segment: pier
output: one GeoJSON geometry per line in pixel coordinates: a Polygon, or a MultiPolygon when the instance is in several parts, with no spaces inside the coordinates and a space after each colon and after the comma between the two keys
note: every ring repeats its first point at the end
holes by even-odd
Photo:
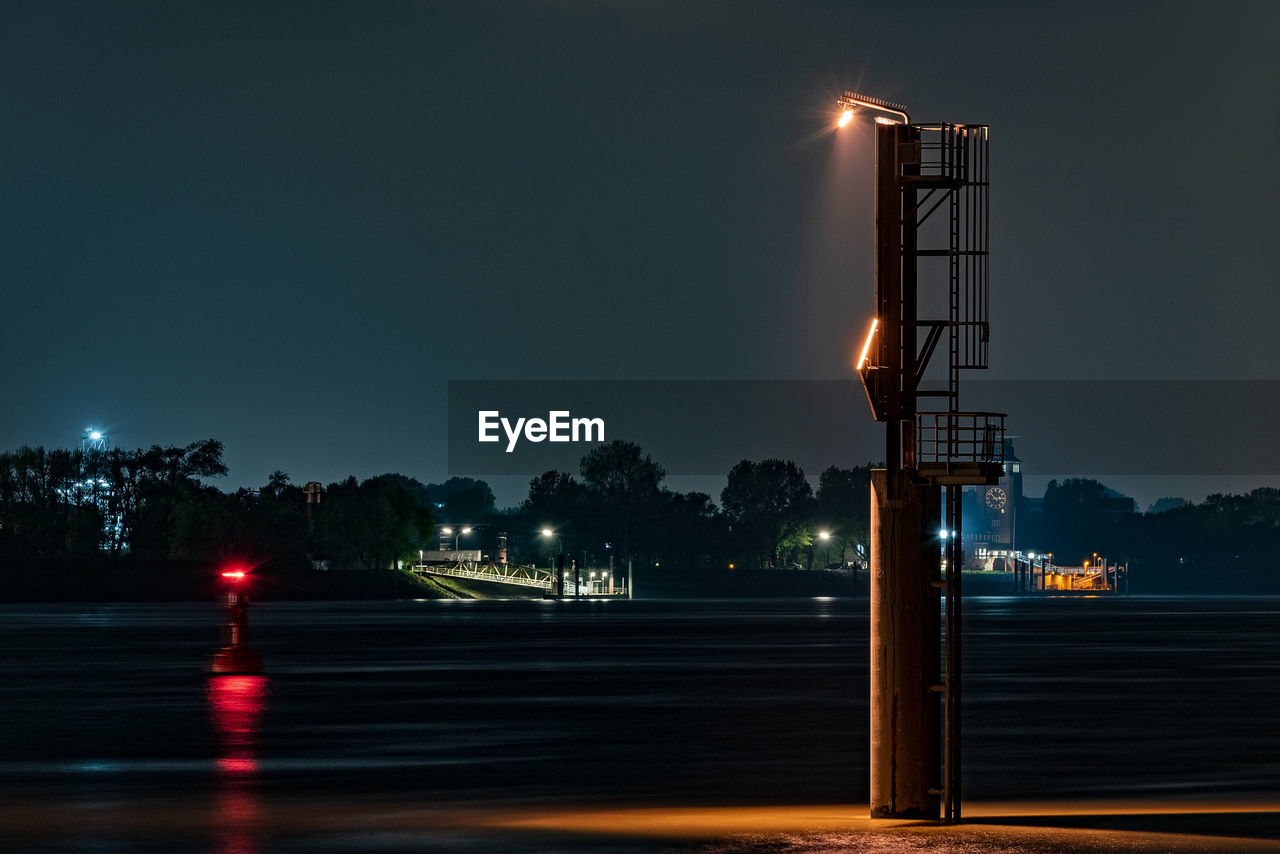
{"type": "Polygon", "coordinates": [[[1093,559],[1076,566],[1055,564],[1052,553],[1023,552],[1018,550],[988,550],[979,548],[974,559],[982,571],[1005,572],[1014,574],[1014,590],[1020,593],[1063,593],[1076,592],[1099,593],[1128,593],[1129,563],[1112,562],[1104,556],[1094,555],[1093,559]]]}

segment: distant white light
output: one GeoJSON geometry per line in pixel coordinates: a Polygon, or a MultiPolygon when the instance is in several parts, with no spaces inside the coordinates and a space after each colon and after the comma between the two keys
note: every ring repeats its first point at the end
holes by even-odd
{"type": "Polygon", "coordinates": [[[943,528],[939,530],[938,535],[940,539],[947,539],[948,535],[948,529],[943,528]]]}
{"type": "Polygon", "coordinates": [[[102,439],[103,434],[99,431],[93,430],[95,431],[91,431],[89,435],[91,440],[98,441],[102,439]]]}

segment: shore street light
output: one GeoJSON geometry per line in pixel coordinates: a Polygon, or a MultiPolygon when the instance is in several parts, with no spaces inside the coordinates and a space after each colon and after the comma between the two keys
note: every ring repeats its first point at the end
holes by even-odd
{"type": "MultiPolygon", "coordinates": [[[[852,122],[857,107],[861,107],[893,114],[900,117],[902,124],[910,124],[910,118],[903,105],[851,91],[847,91],[836,101],[841,111],[836,123],[838,128],[843,128],[852,122]]],[[[891,120],[878,116],[875,120],[879,123],[896,123],[891,120]]]]}
{"type": "MultiPolygon", "coordinates": [[[[549,528],[542,528],[541,536],[548,539],[554,537],[556,542],[556,555],[552,563],[557,580],[557,599],[563,596],[564,549],[562,537],[555,531],[549,528]]],[[[575,578],[575,598],[578,594],[578,579],[575,578]]]]}
{"type": "Polygon", "coordinates": [[[458,552],[458,544],[460,536],[471,533],[473,528],[469,527],[465,527],[455,532],[455,530],[451,527],[443,527],[441,530],[444,535],[454,537],[454,545],[453,550],[458,552]]]}
{"type": "Polygon", "coordinates": [[[823,530],[818,533],[818,537],[826,543],[825,557],[823,569],[827,569],[830,565],[830,544],[831,534],[829,531],[823,530]]]}

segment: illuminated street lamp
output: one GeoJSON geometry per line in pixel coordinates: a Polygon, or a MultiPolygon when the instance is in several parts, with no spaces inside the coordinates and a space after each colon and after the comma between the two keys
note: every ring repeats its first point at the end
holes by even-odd
{"type": "Polygon", "coordinates": [[[92,450],[101,451],[106,449],[108,441],[107,434],[98,427],[89,426],[83,431],[81,442],[82,450],[92,450]]]}
{"type": "Polygon", "coordinates": [[[830,567],[830,546],[831,532],[823,530],[818,533],[818,538],[827,543],[825,553],[824,565],[823,568],[826,569],[830,567]]]}
{"type": "MultiPolygon", "coordinates": [[[[905,106],[896,103],[850,91],[846,91],[836,102],[842,111],[837,121],[837,127],[842,128],[850,124],[854,117],[856,108],[860,107],[889,113],[901,117],[901,124],[910,124],[910,119],[905,106]]],[[[879,123],[897,123],[892,120],[881,117],[874,119],[879,123]]]]}
{"type": "MultiPolygon", "coordinates": [[[[562,596],[563,588],[564,550],[563,541],[560,535],[550,528],[543,528],[540,535],[545,538],[555,537],[556,543],[556,557],[552,564],[559,579],[559,592],[556,596],[562,596]]],[[[575,584],[574,593],[575,597],[579,595],[580,577],[576,574],[580,571],[580,567],[575,574],[575,584]]]]}
{"type": "Polygon", "coordinates": [[[471,527],[467,527],[463,528],[459,531],[455,532],[453,528],[449,527],[443,527],[441,532],[447,536],[451,534],[454,538],[454,551],[458,551],[458,543],[460,536],[471,533],[472,529],[471,527]]]}

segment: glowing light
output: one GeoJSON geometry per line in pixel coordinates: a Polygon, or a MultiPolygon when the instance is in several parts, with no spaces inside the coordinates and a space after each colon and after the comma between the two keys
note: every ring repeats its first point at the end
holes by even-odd
{"type": "Polygon", "coordinates": [[[876,124],[886,125],[901,124],[901,122],[885,117],[881,116],[877,116],[874,120],[876,124]]]}
{"type": "Polygon", "coordinates": [[[462,535],[463,534],[467,534],[471,533],[472,529],[470,527],[466,527],[461,530],[462,535]]]}
{"type": "Polygon", "coordinates": [[[852,121],[854,113],[853,108],[845,108],[841,114],[837,121],[837,126],[841,128],[845,127],[852,121]]]}
{"type": "Polygon", "coordinates": [[[102,434],[100,431],[92,430],[89,435],[91,440],[98,441],[102,439],[102,434]]]}
{"type": "Polygon", "coordinates": [[[450,527],[443,527],[441,532],[447,535],[451,535],[453,533],[453,529],[450,527]]]}
{"type": "Polygon", "coordinates": [[[893,102],[851,91],[845,91],[843,95],[837,99],[838,106],[846,110],[851,110],[856,107],[862,107],[879,112],[892,114],[901,117],[901,121],[876,118],[876,122],[894,124],[901,123],[910,124],[910,118],[904,106],[893,102]]]}
{"type": "Polygon", "coordinates": [[[830,532],[826,531],[821,531],[818,535],[820,539],[825,540],[829,540],[831,536],[830,532]]]}
{"type": "Polygon", "coordinates": [[[221,572],[221,576],[225,578],[237,579],[243,579],[246,574],[244,570],[229,570],[221,572]]]}
{"type": "Polygon", "coordinates": [[[545,537],[549,537],[554,535],[554,531],[547,528],[541,529],[541,535],[545,537]]]}
{"type": "Polygon", "coordinates": [[[943,528],[939,530],[938,535],[940,539],[947,539],[948,535],[948,529],[943,528]]]}
{"type": "Polygon", "coordinates": [[[870,347],[878,325],[878,318],[874,318],[860,355],[857,365],[856,370],[861,371],[867,359],[870,347]]]}

